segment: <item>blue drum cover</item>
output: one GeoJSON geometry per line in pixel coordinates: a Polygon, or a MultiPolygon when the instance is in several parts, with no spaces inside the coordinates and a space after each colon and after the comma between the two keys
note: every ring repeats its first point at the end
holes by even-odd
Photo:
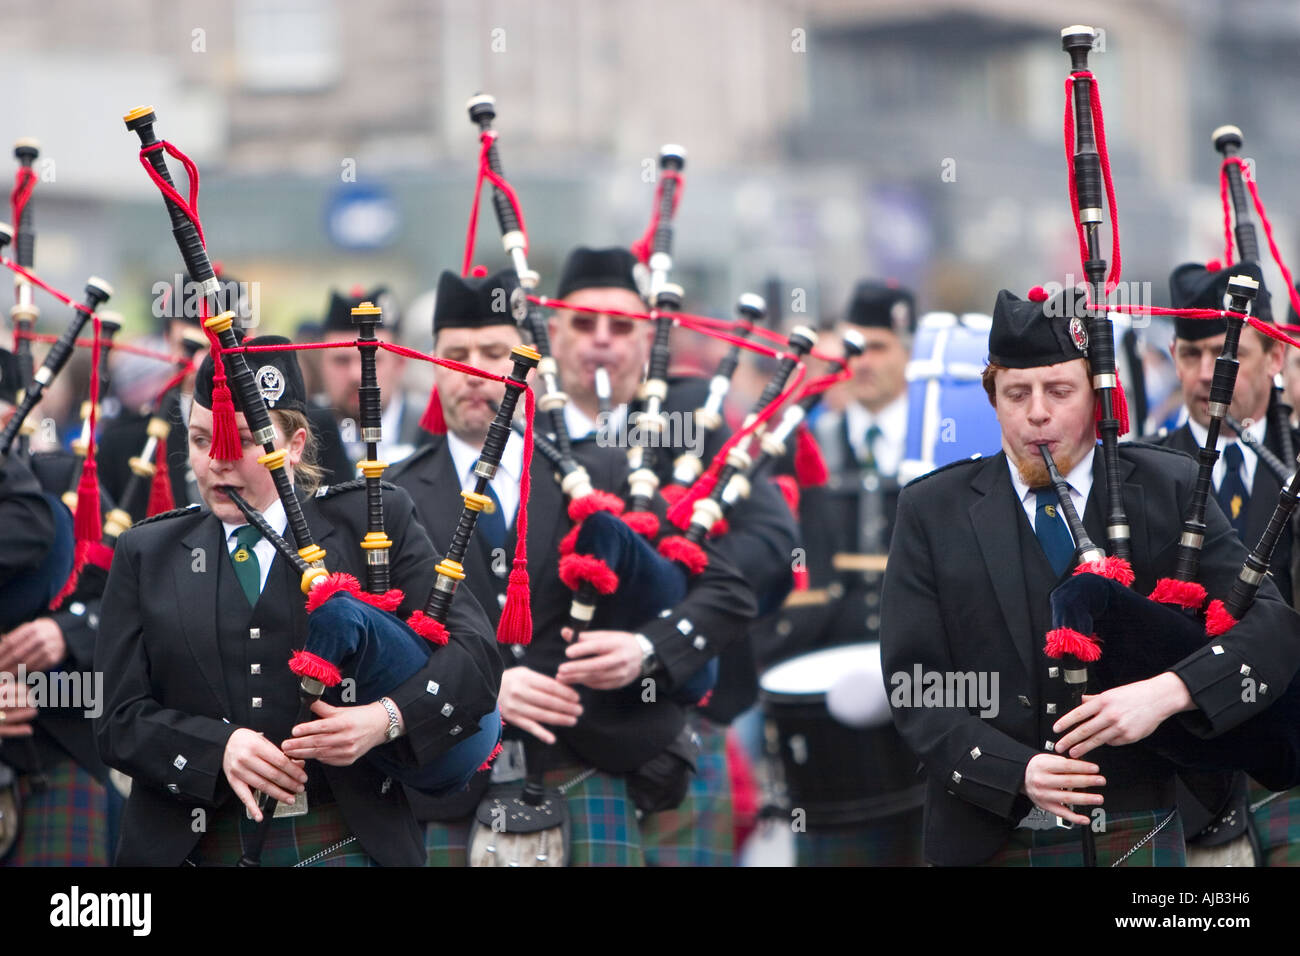
{"type": "Polygon", "coordinates": [[[904,459],[898,479],[903,483],[941,466],[960,459],[993,454],[1001,449],[1000,427],[981,383],[981,372],[987,363],[990,317],[967,313],[959,319],[951,313],[931,313],[922,318],[914,337],[912,357],[907,369],[908,389],[908,427],[904,459]]]}

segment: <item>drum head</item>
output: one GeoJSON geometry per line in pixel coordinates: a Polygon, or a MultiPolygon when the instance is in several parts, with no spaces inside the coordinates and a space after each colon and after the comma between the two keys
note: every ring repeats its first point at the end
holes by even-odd
{"type": "Polygon", "coordinates": [[[763,698],[773,705],[822,703],[834,719],[850,727],[880,726],[892,722],[881,664],[880,644],[873,642],[825,649],[791,659],[773,667],[761,677],[760,686],[763,698]]]}

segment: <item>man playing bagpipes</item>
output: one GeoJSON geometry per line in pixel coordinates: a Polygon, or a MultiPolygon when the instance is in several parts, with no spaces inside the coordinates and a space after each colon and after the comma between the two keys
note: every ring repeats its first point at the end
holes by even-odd
{"type": "MultiPolygon", "coordinates": [[[[1070,665],[1045,653],[1044,636],[1054,627],[1048,597],[1073,565],[1075,542],[1061,520],[1061,503],[1048,486],[1041,449],[1046,444],[1088,535],[1105,540],[1106,471],[1096,444],[1096,398],[1087,361],[1086,300],[1081,290],[1025,301],[1003,290],[994,308],[985,385],[1000,421],[1003,451],[991,457],[952,464],[910,484],[902,494],[884,590],[882,649],[896,725],[927,768],[925,858],[940,865],[1076,865],[1082,861],[1080,831],[1059,826],[1056,817],[1092,830],[1097,865],[1181,865],[1185,848],[1174,796],[1176,765],[1144,741],[1162,725],[1177,724],[1199,738],[1218,736],[1260,713],[1260,704],[1241,692],[1241,673],[1283,688],[1300,665],[1300,620],[1266,578],[1251,609],[1232,629],[1155,676],[1106,690],[1073,709],[1061,672],[1070,665]],[[1000,679],[992,705],[982,710],[954,698],[955,678],[982,675],[1000,679]],[[929,680],[933,674],[941,693],[904,692],[906,683],[929,680]]],[[[1151,445],[1119,445],[1118,469],[1130,536],[1133,592],[1149,595],[1159,579],[1174,578],[1177,546],[1198,469],[1184,457],[1151,445]]],[[[1218,506],[1207,507],[1198,579],[1212,596],[1228,594],[1246,552],[1218,506]]],[[[1121,655],[1120,643],[1151,639],[1140,632],[1110,637],[1102,654],[1121,655]]]]}
{"type": "MultiPolygon", "coordinates": [[[[602,600],[589,629],[565,637],[572,609],[569,580],[561,570],[561,554],[581,554],[587,520],[613,517],[607,510],[578,521],[583,498],[561,489],[551,461],[536,453],[529,474],[527,549],[532,609],[532,642],[501,647],[506,666],[499,703],[507,725],[505,751],[495,762],[493,776],[500,786],[543,767],[546,788],[559,788],[569,817],[571,865],[642,865],[646,860],[645,832],[654,825],[656,800],[675,807],[683,798],[694,750],[678,690],[745,627],[755,602],[746,582],[719,557],[693,581],[684,600],[660,596],[673,582],[662,561],[627,527],[620,529],[653,560],[602,600]],[[633,620],[645,606],[662,607],[664,614],[633,620]],[[651,792],[651,786],[681,789],[675,795],[651,792]],[[652,777],[646,768],[668,771],[665,778],[652,777]]],[[[439,502],[474,487],[474,469],[501,391],[492,383],[437,367],[435,385],[447,432],[393,470],[393,481],[411,494],[422,522],[436,541],[452,534],[455,518],[439,502]]],[[[435,356],[490,370],[504,371],[521,339],[510,305],[516,282],[506,273],[465,280],[445,271],[439,280],[434,317],[435,356]]],[[[488,491],[493,507],[480,515],[465,563],[466,583],[495,620],[506,603],[511,554],[517,554],[521,494],[522,442],[512,433],[488,491]]],[[[427,819],[430,865],[464,865],[468,827],[489,779],[485,773],[466,797],[417,804],[427,819]]],[[[592,436],[573,443],[572,454],[596,487],[622,491],[628,470],[622,448],[601,447],[592,436]]],[[[586,497],[620,505],[613,495],[594,493],[586,497]]],[[[551,843],[550,860],[559,861],[561,850],[551,843]]]]}
{"type": "MultiPolygon", "coordinates": [[[[1274,376],[1280,372],[1286,351],[1280,343],[1252,328],[1242,329],[1237,348],[1238,367],[1229,414],[1232,424],[1225,422],[1218,441],[1219,458],[1212,473],[1212,494],[1247,548],[1257,542],[1272,517],[1281,490],[1294,464],[1284,450],[1278,419],[1272,412],[1274,376]],[[1260,456],[1270,453],[1272,466],[1260,456]]],[[[1244,854],[1230,865],[1248,865],[1260,840],[1281,851],[1274,856],[1280,861],[1286,854],[1288,825],[1275,832],[1276,824],[1291,817],[1290,797],[1270,794],[1243,774],[1207,774],[1184,775],[1185,792],[1180,792],[1180,805],[1187,827],[1191,865],[1216,865],[1210,860],[1244,854]],[[1254,834],[1247,832],[1251,819],[1250,805],[1265,800],[1267,822],[1254,834]]],[[[1206,441],[1210,416],[1208,404],[1216,359],[1222,352],[1227,330],[1224,320],[1174,318],[1175,335],[1170,347],[1188,419],[1159,443],[1195,457],[1206,441]]],[[[1182,264],[1170,274],[1171,305],[1175,308],[1221,308],[1233,269],[1215,262],[1182,264]]],[[[1269,571],[1285,601],[1295,606],[1291,569],[1293,538],[1289,523],[1281,530],[1269,571]]],[[[1270,297],[1262,282],[1251,313],[1262,322],[1273,323],[1270,297]]],[[[1260,847],[1264,857],[1270,856],[1269,847],[1260,847]]]]}
{"type": "MultiPolygon", "coordinates": [[[[57,494],[67,486],[44,487],[30,459],[15,451],[0,469],[0,526],[5,529],[4,561],[0,563],[0,865],[104,865],[107,861],[106,770],[98,758],[85,716],[97,703],[87,698],[82,708],[52,706],[56,702],[31,693],[30,676],[46,682],[60,668],[91,674],[95,609],[78,604],[51,613],[49,603],[63,588],[73,564],[73,521],[57,494]]],[[[19,389],[19,367],[12,353],[0,348],[0,426],[10,419],[19,389]]]]}
{"type": "MultiPolygon", "coordinates": [[[[550,314],[549,332],[561,382],[571,399],[564,412],[572,436],[597,435],[597,440],[620,444],[617,437],[648,362],[653,334],[652,325],[612,315],[561,309],[550,314]],[[607,371],[611,387],[610,414],[602,419],[595,371],[602,366],[607,371]]],[[[690,813],[675,821],[665,814],[647,836],[650,862],[660,865],[720,865],[731,861],[731,788],[725,752],[725,724],[756,701],[757,678],[749,639],[736,641],[721,657],[716,703],[692,714],[702,740],[700,770],[691,782],[690,813]]],[[[759,617],[778,609],[792,585],[792,556],[799,543],[793,516],[778,490],[768,480],[759,480],[727,518],[728,531],[713,540],[717,550],[743,573],[757,599],[759,617]]],[[[626,248],[582,249],[574,249],[566,259],[557,288],[556,299],[584,307],[638,313],[644,310],[634,272],[638,260],[626,248]]],[[[700,448],[687,445],[694,413],[706,404],[708,378],[670,376],[662,410],[671,425],[655,462],[661,490],[670,486],[675,460],[685,453],[696,455],[706,467],[732,433],[725,426],[709,431],[700,448]]]]}
{"type": "MultiPolygon", "coordinates": [[[[402,787],[369,759],[380,752],[402,766],[423,767],[482,731],[481,722],[493,716],[501,668],[487,620],[470,594],[455,596],[447,622],[448,643],[435,649],[422,668],[378,701],[351,706],[346,679],[310,707],[316,718],[298,723],[298,677],[285,665],[309,632],[298,571],[225,494],[230,489],[244,498],[279,536],[293,523],[270,470],[279,467],[301,493],[313,490],[312,448],[302,374],[291,351],[246,354],[260,398],[269,409],[277,452],[263,456],[263,439],[250,434],[241,397],[235,393],[238,458],[209,457],[209,449],[219,441],[225,386],[210,355],[198,372],[188,429],[190,461],[205,503],[142,522],[119,538],[110,573],[94,660],[104,674],[109,699],[95,728],[104,760],[133,778],[116,862],[126,865],[229,865],[243,859],[260,818],[259,791],[279,802],[260,853],[268,866],[322,861],[330,865],[415,865],[424,861],[423,839],[402,787]]],[[[306,532],[325,549],[327,569],[365,577],[366,560],[358,543],[368,531],[364,481],[318,489],[300,502],[306,532]]],[[[405,594],[395,613],[404,619],[422,604],[434,581],[439,556],[417,523],[409,497],[390,487],[382,497],[391,585],[405,594]]],[[[270,335],[244,346],[288,344],[270,335]]],[[[318,615],[345,598],[334,597],[312,612],[318,615]]]]}

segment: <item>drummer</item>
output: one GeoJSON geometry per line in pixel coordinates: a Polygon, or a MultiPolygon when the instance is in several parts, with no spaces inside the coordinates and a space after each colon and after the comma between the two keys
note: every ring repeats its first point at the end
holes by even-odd
{"type": "MultiPolygon", "coordinates": [[[[799,515],[807,562],[809,590],[794,593],[758,642],[762,666],[817,649],[878,641],[880,590],[898,495],[897,473],[903,458],[908,422],[908,401],[905,375],[916,318],[913,293],[896,283],[865,280],[856,285],[837,331],[857,330],[865,342],[864,352],[849,362],[853,375],[844,385],[839,408],[827,409],[813,426],[831,477],[823,488],[802,488],[799,515]]],[[[796,837],[796,856],[800,865],[919,865],[921,861],[920,799],[902,813],[825,830],[810,812],[807,832],[796,837]]],[[[903,743],[886,721],[887,751],[906,752],[903,743]]],[[[883,683],[864,682],[863,693],[883,696],[883,683]]]]}

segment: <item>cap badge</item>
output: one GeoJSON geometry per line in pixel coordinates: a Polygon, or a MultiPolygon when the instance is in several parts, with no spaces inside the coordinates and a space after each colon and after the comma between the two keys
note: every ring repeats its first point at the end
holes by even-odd
{"type": "Polygon", "coordinates": [[[286,387],[284,376],[276,366],[266,365],[259,368],[256,375],[257,386],[260,394],[270,408],[274,408],[276,404],[283,395],[286,387]]]}
{"type": "Polygon", "coordinates": [[[1071,338],[1076,347],[1082,352],[1086,352],[1089,344],[1088,334],[1083,320],[1079,316],[1075,316],[1070,319],[1069,330],[1071,338]]]}

